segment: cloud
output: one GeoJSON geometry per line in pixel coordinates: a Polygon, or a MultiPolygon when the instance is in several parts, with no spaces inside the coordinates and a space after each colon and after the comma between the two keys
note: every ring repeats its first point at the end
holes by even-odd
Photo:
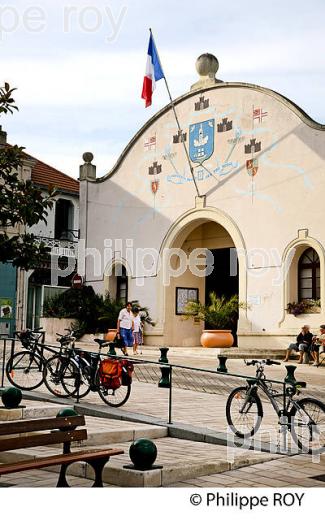
{"type": "Polygon", "coordinates": [[[93,151],[100,173],[108,171],[128,142],[145,121],[169,101],[163,82],[157,83],[153,106],[146,111],[140,96],[145,65],[149,26],[153,27],[163,66],[174,98],[186,92],[197,79],[195,60],[202,52],[213,52],[218,58],[221,65],[217,76],[224,81],[237,81],[258,84],[278,91],[294,101],[316,120],[325,121],[325,113],[322,88],[325,69],[323,55],[325,2],[318,0],[311,0],[307,3],[301,0],[274,0],[270,2],[250,1],[249,6],[241,2],[225,2],[220,0],[205,0],[204,7],[191,8],[191,4],[169,0],[152,2],[148,0],[123,1],[71,0],[42,1],[47,23],[45,32],[37,34],[28,33],[21,23],[23,13],[29,5],[36,5],[32,0],[14,0],[20,17],[20,25],[14,33],[6,34],[0,46],[0,79],[18,87],[16,98],[21,112],[0,122],[8,131],[10,140],[26,145],[30,153],[76,176],[82,153],[87,150],[93,151]],[[128,9],[115,42],[105,41],[109,29],[107,17],[98,31],[88,34],[78,24],[78,13],[88,5],[102,10],[107,5],[116,17],[124,5],[128,9]],[[62,10],[68,4],[79,9],[67,34],[62,28],[62,10]]]}

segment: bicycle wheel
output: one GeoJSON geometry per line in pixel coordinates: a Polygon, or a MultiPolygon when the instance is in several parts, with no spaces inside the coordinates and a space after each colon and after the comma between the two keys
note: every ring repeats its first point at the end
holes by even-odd
{"type": "Polygon", "coordinates": [[[122,385],[116,389],[108,389],[103,386],[100,380],[99,374],[97,374],[96,379],[96,384],[98,393],[103,401],[110,406],[115,407],[119,407],[126,403],[129,398],[131,390],[131,382],[126,385],[122,385]]]}
{"type": "Polygon", "coordinates": [[[291,410],[291,434],[296,445],[306,453],[313,454],[321,453],[325,451],[325,404],[313,398],[304,398],[297,401],[291,410]]]}
{"type": "Polygon", "coordinates": [[[87,365],[83,365],[79,366],[74,362],[70,362],[65,368],[62,375],[62,385],[67,395],[73,397],[77,397],[82,398],[86,396],[91,390],[89,380],[90,382],[90,367],[87,365]]]}
{"type": "Polygon", "coordinates": [[[263,417],[263,409],[261,401],[257,395],[253,396],[254,395],[249,396],[247,401],[247,387],[238,387],[233,390],[228,397],[226,405],[226,417],[229,426],[236,436],[243,438],[251,437],[258,431],[263,417]]]}
{"type": "Polygon", "coordinates": [[[51,393],[57,397],[66,397],[69,395],[66,391],[62,383],[62,378],[64,371],[70,363],[69,359],[61,355],[55,355],[48,360],[45,365],[43,371],[44,383],[46,387],[51,393]]]}
{"type": "Polygon", "coordinates": [[[8,361],[6,365],[6,375],[10,383],[17,388],[25,390],[32,390],[38,388],[43,382],[43,359],[37,354],[30,351],[22,351],[14,354],[8,361]]]}

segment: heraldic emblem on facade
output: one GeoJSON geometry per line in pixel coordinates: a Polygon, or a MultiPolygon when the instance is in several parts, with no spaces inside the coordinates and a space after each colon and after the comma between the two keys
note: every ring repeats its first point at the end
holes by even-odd
{"type": "Polygon", "coordinates": [[[211,119],[203,122],[190,125],[189,130],[189,151],[190,159],[194,162],[201,163],[209,158],[213,154],[214,148],[214,120],[211,119]]]}
{"type": "Polygon", "coordinates": [[[254,158],[252,159],[246,160],[246,166],[248,175],[252,176],[253,177],[257,174],[258,168],[258,160],[254,158]]]}

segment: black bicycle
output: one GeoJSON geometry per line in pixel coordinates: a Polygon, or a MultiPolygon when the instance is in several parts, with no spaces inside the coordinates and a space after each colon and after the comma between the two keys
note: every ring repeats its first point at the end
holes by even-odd
{"type": "Polygon", "coordinates": [[[122,406],[129,398],[131,391],[133,364],[127,360],[118,359],[112,359],[106,356],[102,355],[102,349],[108,346],[109,342],[99,339],[95,339],[99,346],[97,353],[89,352],[75,348],[74,344],[67,348],[59,354],[48,360],[44,368],[44,382],[51,392],[65,397],[84,398],[90,391],[97,392],[103,401],[110,406],[115,407],[122,406]],[[111,369],[111,376],[107,373],[111,369]],[[115,370],[116,374],[112,375],[115,370]]]}
{"type": "Polygon", "coordinates": [[[246,385],[235,388],[228,397],[226,405],[226,415],[228,424],[235,435],[241,438],[249,438],[257,432],[263,419],[263,407],[259,394],[260,390],[267,396],[279,418],[279,423],[289,431],[296,445],[305,452],[315,454],[325,452],[325,404],[318,400],[308,397],[301,399],[294,399],[300,392],[300,388],[306,388],[306,382],[297,382],[290,384],[283,384],[283,390],[279,392],[273,388],[273,382],[266,379],[263,368],[267,365],[278,365],[282,363],[268,359],[266,360],[254,360],[245,363],[256,367],[256,378],[249,378],[246,385]],[[284,403],[281,407],[277,401],[280,399],[284,403]]]}
{"type": "Polygon", "coordinates": [[[18,331],[14,334],[20,341],[23,349],[13,353],[7,361],[5,369],[7,378],[12,385],[20,389],[27,390],[32,390],[38,388],[43,382],[43,368],[45,360],[44,355],[44,331],[40,328],[32,329],[27,329],[24,331],[18,331]]]}
{"type": "MultiPolygon", "coordinates": [[[[57,397],[68,397],[70,394],[62,383],[63,376],[71,371],[71,377],[78,377],[79,369],[79,355],[80,349],[75,348],[75,333],[70,329],[64,329],[69,333],[63,334],[56,333],[58,342],[60,343],[60,349],[53,356],[46,360],[43,369],[43,380],[46,387],[51,393],[57,397]]],[[[87,394],[89,390],[87,385],[87,391],[81,397],[87,394]]]]}

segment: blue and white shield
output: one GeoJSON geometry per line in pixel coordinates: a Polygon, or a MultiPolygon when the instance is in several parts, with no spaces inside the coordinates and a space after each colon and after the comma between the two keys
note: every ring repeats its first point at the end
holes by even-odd
{"type": "Polygon", "coordinates": [[[189,151],[190,159],[194,162],[201,163],[208,159],[213,154],[214,148],[214,120],[210,119],[202,122],[190,125],[189,130],[189,151]]]}

